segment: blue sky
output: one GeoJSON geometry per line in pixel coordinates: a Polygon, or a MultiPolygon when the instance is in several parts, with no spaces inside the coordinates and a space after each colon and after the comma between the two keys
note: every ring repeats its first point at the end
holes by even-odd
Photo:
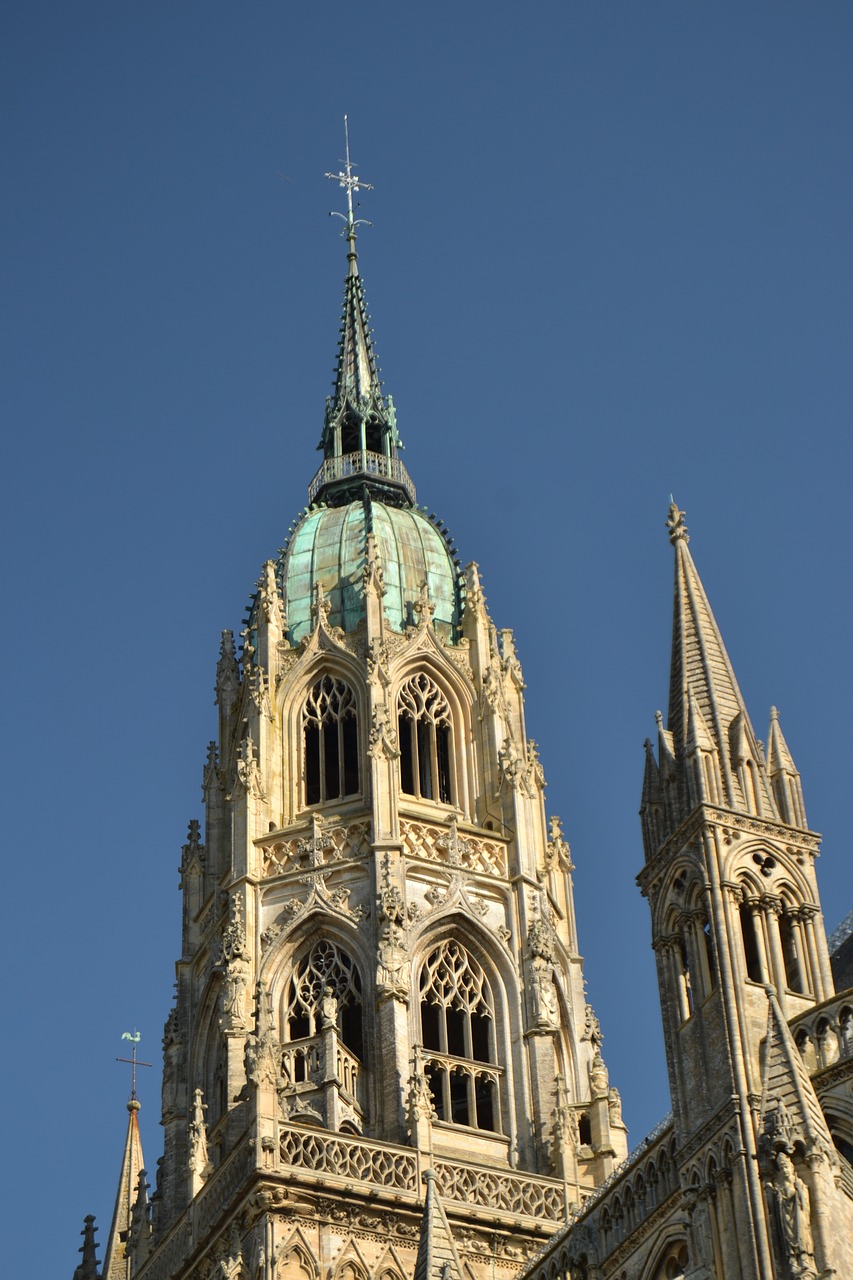
{"type": "MultiPolygon", "coordinates": [[[[672,566],[663,523],[670,491],[687,510],[693,549],[760,737],[774,702],[803,777],[810,823],[826,837],[819,871],[829,927],[853,907],[847,804],[851,766],[850,446],[853,169],[850,164],[853,10],[847,0],[550,3],[306,4],[212,0],[32,0],[6,9],[0,34],[4,395],[8,479],[4,496],[8,979],[3,1123],[16,1184],[7,1191],[9,1271],[71,1276],[85,1212],[108,1228],[126,1117],[121,1032],[138,1026],[145,1058],[156,1063],[179,944],[177,868],[188,819],[200,815],[200,772],[214,725],[213,676],[220,629],[239,626],[251,586],[305,501],[333,365],[345,255],[329,213],[340,194],[323,176],[342,156],[342,114],[349,112],[354,159],[376,191],[364,196],[361,259],[380,358],[420,497],[453,531],[463,562],[477,559],[496,624],[514,628],[528,686],[528,730],[541,746],[550,812],[563,816],[576,863],[576,904],[589,988],[634,1142],[668,1109],[647,910],[633,880],[643,860],[637,815],[644,740],[667,699],[672,566]]],[[[151,1169],[159,1152],[159,1081],[153,1069],[141,1081],[143,1140],[151,1169]]]]}

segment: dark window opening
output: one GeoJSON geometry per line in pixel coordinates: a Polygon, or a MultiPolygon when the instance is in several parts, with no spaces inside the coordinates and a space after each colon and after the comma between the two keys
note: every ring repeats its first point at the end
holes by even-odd
{"type": "Polygon", "coordinates": [[[476,1060],[482,1062],[493,1062],[490,1040],[491,1026],[491,1018],[475,1011],[471,1016],[472,1057],[476,1060]]]}
{"type": "Polygon", "coordinates": [[[345,682],[327,675],[315,684],[308,695],[303,712],[304,771],[306,804],[312,805],[354,794],[359,791],[358,725],[354,692],[345,682]]]}
{"type": "Polygon", "coordinates": [[[440,1007],[435,1003],[422,1003],[421,1011],[422,1042],[424,1047],[441,1051],[442,1047],[440,1038],[439,1025],[440,1007]]]}
{"type": "Polygon", "coordinates": [[[496,1126],[494,1120],[494,1082],[481,1077],[475,1080],[475,1095],[477,1127],[489,1131],[495,1131],[496,1126]]]}
{"type": "Polygon", "coordinates": [[[748,904],[741,904],[740,909],[740,919],[745,961],[748,979],[758,982],[762,981],[762,977],[754,918],[751,909],[748,904]]]}
{"type": "Polygon", "coordinates": [[[424,672],[409,680],[400,692],[398,708],[398,729],[400,749],[400,771],[401,787],[404,792],[424,799],[453,803],[453,760],[450,707],[444,694],[424,672]]]}
{"type": "Polygon", "coordinates": [[[784,962],[786,983],[789,989],[798,993],[805,993],[806,989],[803,979],[803,972],[798,953],[798,940],[795,923],[788,917],[783,915],[780,919],[779,924],[780,937],[784,962]]]}
{"type": "Polygon", "coordinates": [[[460,1071],[453,1071],[450,1076],[451,1114],[452,1122],[456,1124],[470,1125],[468,1089],[468,1076],[460,1071]]]}
{"type": "Polygon", "coordinates": [[[579,1141],[581,1145],[592,1146],[592,1130],[590,1116],[586,1113],[582,1113],[579,1118],[578,1124],[579,1136],[579,1141]]]}
{"type": "Polygon", "coordinates": [[[465,1038],[466,1015],[462,1009],[457,1007],[446,1007],[445,1014],[447,1041],[446,1053],[460,1057],[467,1057],[465,1038]]]}

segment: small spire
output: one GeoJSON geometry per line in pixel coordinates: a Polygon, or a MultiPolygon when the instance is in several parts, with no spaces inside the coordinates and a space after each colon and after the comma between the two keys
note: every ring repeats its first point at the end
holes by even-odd
{"type": "Polygon", "coordinates": [[[423,1178],[426,1183],[426,1196],[413,1280],[463,1280],[463,1271],[455,1244],[436,1186],[436,1174],[431,1168],[423,1173],[423,1178]]]}
{"type": "Polygon", "coordinates": [[[348,122],[345,116],[346,157],[340,172],[326,174],[346,191],[347,211],[332,213],[343,220],[348,262],[333,393],[327,400],[322,436],[318,448],[323,451],[324,461],[309,487],[309,501],[342,506],[358,499],[364,492],[392,505],[412,506],[415,499],[414,487],[398,455],[401,444],[396,425],[396,415],[391,396],[384,396],[369,323],[363,280],[359,274],[356,249],[356,231],[365,221],[355,217],[354,193],[373,188],[355,173],[349,150],[348,122]]]}
{"type": "Polygon", "coordinates": [[[764,1141],[780,1147],[790,1147],[796,1139],[804,1142],[807,1154],[819,1149],[828,1154],[833,1153],[833,1144],[823,1111],[802,1058],[780,1006],[774,986],[767,986],[768,1014],[760,1120],[764,1141]]]}
{"type": "Polygon", "coordinates": [[[98,1269],[99,1265],[97,1258],[97,1245],[95,1239],[95,1215],[87,1215],[84,1219],[84,1227],[81,1233],[83,1237],[83,1244],[79,1250],[82,1255],[82,1260],[75,1270],[73,1280],[102,1280],[98,1269]]]}
{"type": "Polygon", "coordinates": [[[136,1098],[134,1093],[127,1105],[129,1116],[114,1211],[104,1256],[103,1280],[129,1280],[131,1260],[127,1253],[127,1242],[132,1220],[132,1211],[138,1193],[140,1171],[144,1170],[144,1164],[138,1118],[140,1103],[136,1098]]]}

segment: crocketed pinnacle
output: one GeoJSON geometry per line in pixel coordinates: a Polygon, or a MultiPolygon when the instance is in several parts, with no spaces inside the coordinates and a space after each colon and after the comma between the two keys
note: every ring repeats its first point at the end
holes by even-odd
{"type": "Polygon", "coordinates": [[[435,1186],[436,1178],[434,1171],[428,1170],[423,1174],[427,1185],[425,1204],[413,1280],[463,1280],[463,1273],[459,1257],[441,1201],[435,1186]]]}
{"type": "Polygon", "coordinates": [[[744,752],[757,765],[757,781],[765,795],[767,812],[772,812],[773,806],[756,738],[728,655],[706,594],[690,553],[683,512],[672,501],[667,522],[675,554],[674,612],[668,726],[677,758],[700,737],[706,747],[716,747],[720,760],[724,803],[737,808],[741,798],[732,773],[739,753],[744,752]]]}
{"type": "Polygon", "coordinates": [[[104,1255],[103,1280],[130,1280],[130,1260],[126,1255],[126,1242],[131,1223],[132,1211],[137,1192],[140,1172],[144,1167],[141,1139],[138,1121],[140,1103],[134,1097],[127,1104],[129,1116],[114,1212],[104,1255]]]}
{"type": "Polygon", "coordinates": [[[84,1220],[84,1227],[81,1233],[83,1237],[83,1244],[79,1251],[82,1255],[81,1262],[74,1271],[73,1280],[101,1280],[101,1275],[98,1269],[97,1252],[97,1245],[95,1239],[95,1220],[94,1215],[87,1215],[84,1220]]]}

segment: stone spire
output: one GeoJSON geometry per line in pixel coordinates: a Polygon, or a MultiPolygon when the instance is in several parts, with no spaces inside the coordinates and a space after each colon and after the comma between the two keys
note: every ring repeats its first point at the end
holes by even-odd
{"type": "Polygon", "coordinates": [[[795,765],[781,728],[777,708],[772,706],[767,754],[767,769],[780,817],[790,825],[807,829],[807,823],[800,775],[795,765]]]}
{"type": "Polygon", "coordinates": [[[141,1139],[138,1121],[140,1102],[133,1096],[127,1104],[129,1117],[114,1212],[106,1246],[103,1271],[103,1280],[130,1280],[130,1259],[127,1255],[126,1245],[131,1224],[133,1206],[137,1194],[140,1173],[144,1168],[141,1139]]]}
{"type": "Polygon", "coordinates": [[[744,808],[777,817],[766,768],[727,651],[688,547],[688,536],[683,513],[672,501],[666,523],[675,552],[674,612],[668,726],[676,758],[680,761],[693,749],[715,750],[719,766],[722,796],[706,797],[731,808],[744,808]]]}
{"type": "Polygon", "coordinates": [[[98,1269],[98,1263],[96,1255],[97,1249],[95,1238],[95,1219],[93,1215],[87,1215],[84,1219],[84,1227],[81,1233],[83,1237],[83,1244],[79,1251],[82,1255],[81,1261],[75,1270],[72,1280],[101,1280],[101,1274],[98,1269]]]}
{"type": "Polygon", "coordinates": [[[437,1175],[431,1170],[426,1170],[423,1176],[427,1186],[424,1211],[413,1280],[463,1280],[463,1271],[449,1225],[435,1185],[437,1175]]]}

